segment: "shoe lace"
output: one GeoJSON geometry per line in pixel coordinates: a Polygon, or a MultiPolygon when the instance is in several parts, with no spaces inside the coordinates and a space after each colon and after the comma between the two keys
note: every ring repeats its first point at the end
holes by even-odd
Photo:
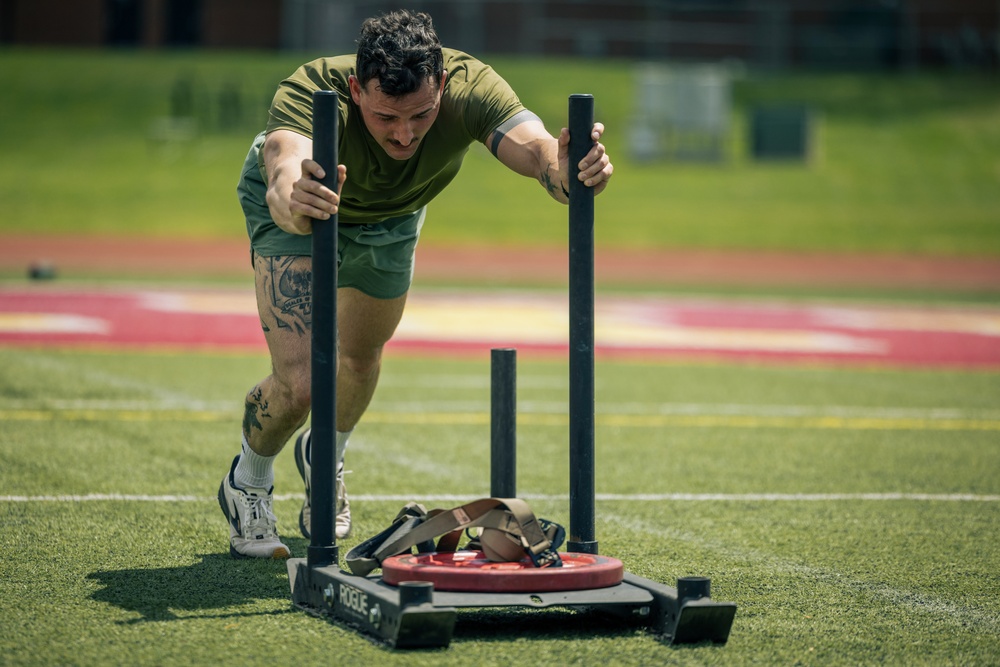
{"type": "Polygon", "coordinates": [[[246,493],[241,500],[246,510],[244,521],[244,535],[249,535],[270,537],[276,535],[276,518],[272,510],[272,499],[268,496],[246,493]]]}

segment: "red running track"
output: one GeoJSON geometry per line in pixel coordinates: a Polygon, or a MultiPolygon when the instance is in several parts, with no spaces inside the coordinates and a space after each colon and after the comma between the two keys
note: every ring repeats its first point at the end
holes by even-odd
{"type": "MultiPolygon", "coordinates": [[[[614,297],[598,296],[595,304],[597,355],[648,359],[719,359],[788,362],[820,362],[868,365],[985,368],[1000,368],[1000,308],[985,306],[929,306],[791,302],[768,300],[686,298],[670,296],[614,297]]],[[[265,353],[266,348],[250,290],[83,288],[32,284],[0,287],[0,346],[48,346],[142,350],[167,349],[217,351],[228,350],[265,353]]],[[[403,322],[389,348],[416,354],[484,354],[493,347],[512,346],[527,354],[564,354],[568,327],[565,295],[533,292],[484,292],[424,290],[411,296],[403,322]]]]}

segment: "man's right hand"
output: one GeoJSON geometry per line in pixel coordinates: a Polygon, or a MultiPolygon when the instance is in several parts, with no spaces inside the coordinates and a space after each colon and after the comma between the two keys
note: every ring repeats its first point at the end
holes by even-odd
{"type": "Polygon", "coordinates": [[[288,206],[292,217],[292,225],[303,234],[311,233],[311,223],[313,219],[325,220],[338,213],[340,200],[339,193],[346,179],[346,165],[338,165],[337,192],[332,191],[320,182],[326,175],[325,170],[314,160],[307,158],[301,161],[301,177],[293,182],[288,206]]]}
{"type": "Polygon", "coordinates": [[[346,178],[346,167],[339,164],[337,193],[326,187],[318,179],[325,177],[325,172],[312,158],[312,142],[310,138],[288,130],[275,130],[266,137],[262,151],[268,180],[266,199],[274,222],[286,232],[301,235],[311,234],[313,219],[324,220],[337,213],[340,200],[339,194],[346,178]]]}

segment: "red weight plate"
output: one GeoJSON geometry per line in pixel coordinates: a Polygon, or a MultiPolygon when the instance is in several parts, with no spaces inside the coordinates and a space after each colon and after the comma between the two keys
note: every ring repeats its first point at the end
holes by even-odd
{"type": "Polygon", "coordinates": [[[489,592],[524,593],[596,589],[617,585],[622,581],[624,570],[621,561],[606,556],[569,552],[560,554],[564,566],[557,568],[535,568],[528,557],[516,562],[490,562],[480,550],[417,554],[406,554],[389,558],[382,562],[383,580],[386,584],[395,585],[405,581],[425,581],[433,583],[436,590],[463,592],[489,592]]]}

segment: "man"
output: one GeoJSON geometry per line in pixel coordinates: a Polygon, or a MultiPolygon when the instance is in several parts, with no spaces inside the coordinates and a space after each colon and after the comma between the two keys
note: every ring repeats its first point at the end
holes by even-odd
{"type": "MultiPolygon", "coordinates": [[[[471,143],[481,141],[508,169],[536,179],[557,202],[568,202],[568,130],[552,138],[536,115],[525,109],[507,83],[486,65],[464,53],[442,48],[428,14],[397,11],[364,22],[356,55],[324,58],[305,64],[277,87],[266,130],[256,138],[244,166],[238,189],[251,243],[259,315],[272,360],[272,372],[246,395],[242,448],[219,487],[219,502],[230,524],[230,553],[235,557],[286,558],[290,552],[278,536],[272,507],[273,459],[307,419],[310,409],[311,221],[339,214],[338,365],[337,388],[337,496],[336,537],[345,537],[350,529],[350,511],[343,482],[343,456],[349,436],[367,408],[378,382],[383,347],[393,334],[401,318],[412,274],[414,252],[427,204],[454,178],[471,143]],[[338,193],[321,185],[325,172],[312,159],[312,92],[332,88],[340,93],[338,193]]],[[[581,164],[580,179],[597,193],[604,189],[614,170],[599,139],[605,129],[598,122],[592,133],[595,145],[581,164]]],[[[306,484],[306,499],[300,515],[300,529],[310,536],[309,430],[297,437],[294,456],[306,484]]]]}

